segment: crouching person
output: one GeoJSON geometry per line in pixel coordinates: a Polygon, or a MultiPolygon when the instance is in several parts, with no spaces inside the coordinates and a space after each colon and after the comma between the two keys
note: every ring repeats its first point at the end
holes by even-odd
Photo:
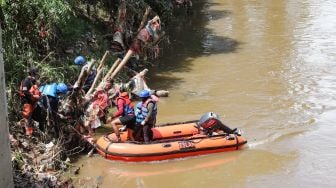
{"type": "Polygon", "coordinates": [[[205,114],[204,114],[197,123],[198,127],[202,133],[207,135],[210,136],[215,135],[221,132],[227,134],[235,134],[240,136],[241,132],[240,130],[236,128],[232,129],[221,122],[219,116],[213,112],[209,112],[205,114]]]}
{"type": "MultiPolygon", "coordinates": [[[[58,115],[58,110],[59,100],[60,96],[65,94],[68,92],[68,88],[66,84],[62,83],[50,83],[52,84],[47,84],[40,87],[40,91],[42,94],[40,102],[43,109],[44,108],[45,109],[47,113],[47,117],[40,117],[48,121],[48,124],[52,122],[56,138],[57,137],[59,136],[59,127],[57,123],[56,122],[58,115]]],[[[43,119],[42,119],[38,122],[41,123],[40,129],[44,130],[45,128],[45,121],[43,124],[43,119]]]]}

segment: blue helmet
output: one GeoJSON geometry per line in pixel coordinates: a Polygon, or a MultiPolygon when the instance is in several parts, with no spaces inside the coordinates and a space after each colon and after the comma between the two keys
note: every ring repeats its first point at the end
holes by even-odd
{"type": "Polygon", "coordinates": [[[86,61],[84,57],[82,56],[77,56],[74,61],[75,64],[78,65],[83,65],[86,61]]]}
{"type": "Polygon", "coordinates": [[[66,94],[68,90],[68,89],[67,85],[63,83],[59,83],[56,88],[57,93],[59,93],[66,94]]]}
{"type": "Polygon", "coordinates": [[[150,92],[148,90],[145,90],[141,91],[138,95],[139,97],[144,98],[150,97],[150,92]]]}

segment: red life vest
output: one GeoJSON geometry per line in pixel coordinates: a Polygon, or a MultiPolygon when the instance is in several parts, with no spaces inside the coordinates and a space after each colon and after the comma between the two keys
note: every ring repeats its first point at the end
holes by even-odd
{"type": "Polygon", "coordinates": [[[119,97],[116,98],[115,103],[118,104],[118,100],[120,99],[124,100],[123,112],[122,116],[133,114],[134,114],[134,106],[131,100],[122,93],[119,97]]]}

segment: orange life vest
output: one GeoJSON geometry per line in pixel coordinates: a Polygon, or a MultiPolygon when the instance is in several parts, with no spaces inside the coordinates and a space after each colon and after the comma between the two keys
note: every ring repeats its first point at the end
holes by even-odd
{"type": "Polygon", "coordinates": [[[40,96],[41,96],[41,92],[40,92],[38,87],[36,84],[32,86],[29,91],[32,95],[32,100],[33,102],[37,102],[40,96]]]}
{"type": "MultiPolygon", "coordinates": [[[[41,95],[41,91],[40,93],[38,86],[35,84],[33,85],[32,85],[28,92],[32,95],[32,99],[30,99],[34,102],[36,102],[41,95]]],[[[22,86],[23,80],[20,85],[20,88],[19,93],[20,97],[25,97],[25,95],[23,91],[23,84],[22,86]]]]}

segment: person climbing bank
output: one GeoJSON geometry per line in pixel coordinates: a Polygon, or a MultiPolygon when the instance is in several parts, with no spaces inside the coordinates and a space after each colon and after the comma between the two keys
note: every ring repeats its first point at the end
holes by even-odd
{"type": "Polygon", "coordinates": [[[21,82],[19,94],[20,95],[22,107],[21,112],[22,117],[24,121],[25,130],[27,136],[31,136],[33,133],[33,129],[31,119],[31,117],[37,102],[40,96],[40,91],[39,93],[37,79],[39,78],[38,69],[34,67],[33,67],[29,69],[28,76],[21,82]]]}
{"type": "Polygon", "coordinates": [[[62,115],[58,113],[59,100],[60,96],[66,94],[68,91],[68,87],[66,84],[62,83],[49,83],[51,84],[46,84],[41,86],[39,89],[42,94],[41,99],[41,104],[42,106],[40,110],[41,112],[44,108],[50,116],[44,117],[41,116],[40,118],[45,118],[39,120],[40,126],[40,128],[42,131],[46,128],[42,127],[45,126],[43,122],[49,117],[48,121],[54,122],[53,123],[55,135],[57,138],[59,135],[59,127],[57,123],[57,117],[62,115]]]}

